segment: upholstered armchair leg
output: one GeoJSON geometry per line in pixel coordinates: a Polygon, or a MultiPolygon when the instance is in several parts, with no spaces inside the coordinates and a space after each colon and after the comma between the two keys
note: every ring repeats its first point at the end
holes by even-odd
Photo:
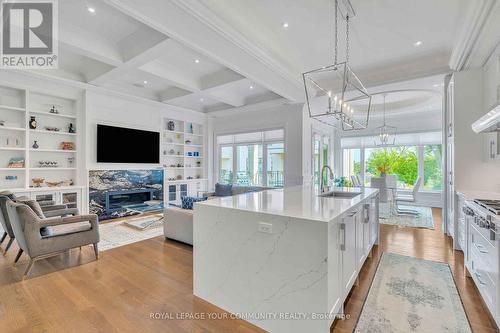
{"type": "Polygon", "coordinates": [[[1,239],[0,240],[0,245],[3,243],[7,236],[7,232],[4,232],[1,239]]]}
{"type": "Polygon", "coordinates": [[[15,265],[19,260],[23,252],[23,249],[19,249],[19,250],[15,259],[14,264],[15,265]]]}
{"type": "Polygon", "coordinates": [[[24,280],[28,275],[28,274],[30,271],[35,261],[36,260],[32,258],[31,257],[28,265],[24,273],[23,278],[24,280]]]}
{"type": "Polygon", "coordinates": [[[99,256],[98,243],[94,243],[93,245],[96,259],[98,259],[99,256]]]}
{"type": "Polygon", "coordinates": [[[5,249],[4,254],[5,255],[10,248],[14,240],[14,238],[10,238],[5,249]]]}

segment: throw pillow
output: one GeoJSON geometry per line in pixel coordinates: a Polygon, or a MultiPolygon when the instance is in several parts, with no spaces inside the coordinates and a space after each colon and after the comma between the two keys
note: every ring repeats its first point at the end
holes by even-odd
{"type": "Polygon", "coordinates": [[[35,200],[29,199],[31,200],[21,200],[20,202],[27,205],[27,206],[31,208],[40,219],[44,219],[46,218],[38,202],[35,200]]]}
{"type": "Polygon", "coordinates": [[[215,186],[215,196],[223,197],[226,196],[231,196],[232,194],[232,184],[221,184],[217,183],[215,186]]]}
{"type": "Polygon", "coordinates": [[[181,196],[182,205],[182,209],[188,209],[192,210],[193,208],[193,204],[196,202],[205,201],[209,198],[205,197],[195,197],[183,196],[182,198],[181,196]]]}
{"type": "Polygon", "coordinates": [[[7,190],[8,191],[2,191],[1,190],[0,195],[7,196],[10,200],[14,201],[18,200],[17,199],[16,195],[12,192],[7,190]]]}

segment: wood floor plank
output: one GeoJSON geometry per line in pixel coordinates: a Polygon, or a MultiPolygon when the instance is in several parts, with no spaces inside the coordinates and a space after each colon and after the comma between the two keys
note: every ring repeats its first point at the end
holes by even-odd
{"type": "MultiPolygon", "coordinates": [[[[244,321],[232,319],[212,320],[208,319],[190,320],[152,318],[155,314],[215,313],[221,316],[226,312],[192,295],[192,247],[173,241],[165,241],[163,236],[102,252],[97,262],[91,247],[86,247],[35,263],[29,280],[22,281],[22,274],[28,262],[24,255],[16,268],[12,265],[18,246],[13,247],[6,256],[0,256],[0,328],[8,327],[10,332],[22,333],[29,332],[76,332],[80,333],[95,332],[160,332],[191,333],[230,332],[247,333],[264,331],[244,321]]],[[[441,225],[440,210],[434,209],[435,230],[419,229],[382,225],[380,245],[374,249],[372,258],[368,259],[360,274],[359,285],[355,287],[345,305],[346,313],[351,314],[349,319],[335,322],[331,331],[336,333],[351,332],[359,316],[377,267],[377,263],[383,251],[392,252],[415,257],[449,263],[468,316],[474,332],[497,332],[495,324],[489,316],[472,281],[463,276],[463,254],[452,249],[451,239],[440,232],[441,225]]]]}

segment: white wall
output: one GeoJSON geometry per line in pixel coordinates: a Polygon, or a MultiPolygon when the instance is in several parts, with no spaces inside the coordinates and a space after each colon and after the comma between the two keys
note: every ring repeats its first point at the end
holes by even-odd
{"type": "Polygon", "coordinates": [[[485,134],[478,134],[472,131],[471,124],[487,112],[483,102],[483,91],[485,88],[483,84],[483,71],[480,69],[454,73],[455,95],[455,110],[454,119],[455,127],[454,131],[455,135],[454,139],[455,171],[455,186],[456,190],[466,191],[469,190],[493,192],[500,192],[500,163],[497,161],[487,161],[485,151],[485,134]]]}
{"type": "MultiPolygon", "coordinates": [[[[154,103],[149,103],[139,100],[121,98],[114,96],[95,92],[87,91],[85,100],[86,106],[85,125],[86,123],[85,139],[86,147],[86,167],[88,170],[97,169],[141,169],[158,168],[162,164],[133,164],[97,163],[96,158],[96,134],[97,124],[105,124],[154,131],[161,131],[162,118],[169,117],[180,120],[202,124],[206,126],[206,118],[204,114],[185,110],[166,105],[158,105],[154,103]]],[[[120,141],[115,143],[119,145],[120,141]]]]}
{"type": "Polygon", "coordinates": [[[246,112],[242,112],[210,119],[208,128],[211,129],[208,157],[212,160],[208,161],[210,166],[209,171],[212,179],[208,186],[212,188],[216,179],[215,161],[216,155],[215,145],[216,136],[222,134],[230,134],[234,133],[258,131],[266,129],[285,128],[285,169],[284,176],[285,186],[290,186],[302,184],[302,104],[293,104],[270,107],[258,111],[246,112]]]}

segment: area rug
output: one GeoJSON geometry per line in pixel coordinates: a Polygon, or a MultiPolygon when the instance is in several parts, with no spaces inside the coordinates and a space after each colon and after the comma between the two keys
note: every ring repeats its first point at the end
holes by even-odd
{"type": "Polygon", "coordinates": [[[373,281],[354,332],[360,333],[369,332],[402,332],[433,333],[446,332],[468,333],[472,332],[448,264],[424,260],[391,253],[383,253],[373,281]]]}
{"type": "Polygon", "coordinates": [[[432,214],[432,209],[428,207],[409,206],[399,205],[400,209],[409,209],[418,211],[420,214],[419,216],[405,215],[395,215],[397,214],[390,215],[390,206],[382,202],[379,206],[379,214],[380,218],[379,222],[382,224],[397,225],[399,226],[412,227],[434,229],[434,224],[432,214]]]}
{"type": "MultiPolygon", "coordinates": [[[[103,251],[122,246],[148,239],[163,235],[163,225],[162,221],[155,222],[148,228],[141,230],[128,226],[122,221],[118,221],[102,224],[99,226],[100,236],[99,249],[103,251]]],[[[151,216],[143,218],[147,222],[151,221],[151,216]]],[[[137,222],[141,221],[133,219],[137,222]]]]}

